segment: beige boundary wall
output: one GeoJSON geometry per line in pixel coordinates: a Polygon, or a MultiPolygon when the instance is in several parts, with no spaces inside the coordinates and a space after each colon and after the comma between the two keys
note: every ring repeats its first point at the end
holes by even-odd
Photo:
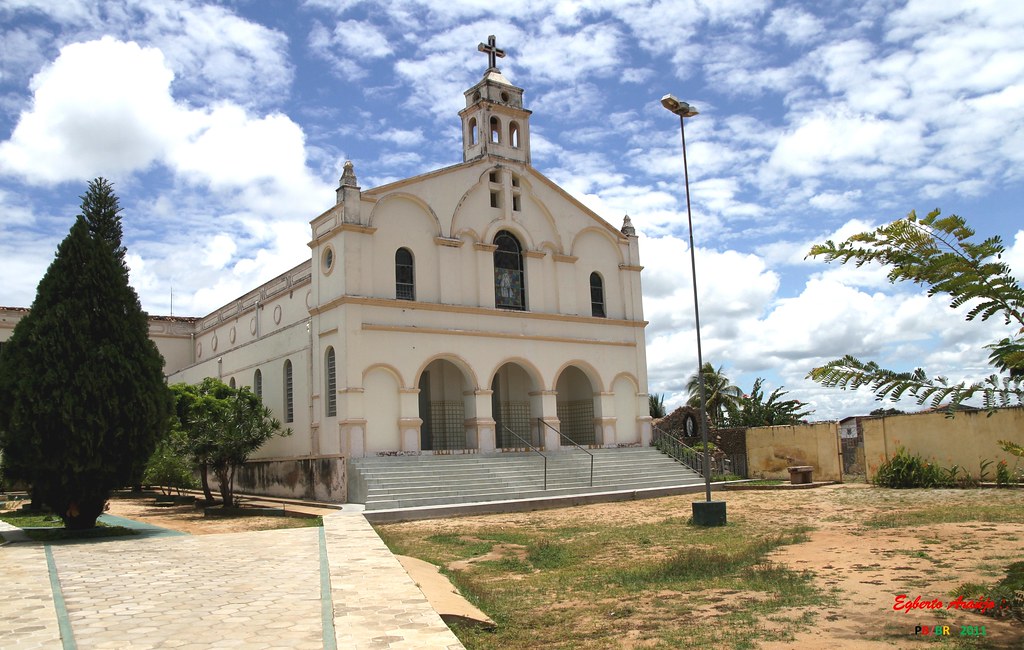
{"type": "Polygon", "coordinates": [[[797,465],[814,466],[813,481],[841,481],[841,466],[837,422],[822,422],[806,425],[791,425],[751,428],[746,430],[746,445],[749,478],[790,479],[787,467],[797,465]]]}
{"type": "Polygon", "coordinates": [[[1019,460],[1002,450],[997,444],[997,440],[1009,440],[1024,445],[1024,408],[1010,408],[1000,410],[990,416],[983,412],[957,412],[953,418],[947,418],[944,412],[865,418],[860,420],[863,432],[868,479],[872,479],[883,462],[895,455],[899,447],[948,469],[955,463],[978,478],[981,461],[994,461],[988,469],[988,480],[995,480],[995,464],[1004,459],[1012,470],[1019,460]]]}

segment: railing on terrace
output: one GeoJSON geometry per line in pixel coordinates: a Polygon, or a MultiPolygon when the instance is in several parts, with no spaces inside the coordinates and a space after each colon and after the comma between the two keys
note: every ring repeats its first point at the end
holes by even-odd
{"type": "Polygon", "coordinates": [[[590,457],[590,473],[589,486],[593,487],[594,455],[586,449],[581,446],[573,440],[554,427],[549,423],[538,417],[538,422],[542,425],[547,427],[558,434],[561,440],[567,440],[577,449],[582,451],[590,457]]]}
{"type": "Polygon", "coordinates": [[[536,453],[542,457],[544,466],[543,479],[543,488],[546,492],[547,486],[547,457],[536,447],[527,441],[510,428],[503,424],[499,426],[506,432],[522,443],[524,448],[536,453]]]}
{"type": "MultiPolygon", "coordinates": [[[[656,426],[653,429],[653,437],[652,444],[661,451],[704,477],[704,469],[705,460],[709,455],[684,443],[681,438],[656,426]]],[[[711,477],[724,477],[730,475],[745,477],[747,473],[745,454],[728,454],[712,452],[710,456],[711,477]]]]}

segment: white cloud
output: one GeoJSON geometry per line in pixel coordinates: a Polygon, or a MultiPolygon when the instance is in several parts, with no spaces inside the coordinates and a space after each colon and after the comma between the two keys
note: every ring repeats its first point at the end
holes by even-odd
{"type": "Polygon", "coordinates": [[[0,9],[12,16],[43,15],[60,26],[52,47],[61,47],[77,42],[95,40],[105,36],[138,42],[142,47],[156,47],[163,52],[168,65],[176,74],[176,86],[204,100],[227,99],[249,105],[277,103],[292,83],[293,71],[287,60],[287,37],[280,32],[240,17],[229,9],[215,5],[189,1],[124,0],[119,2],[8,2],[0,9]]]}
{"type": "Polygon", "coordinates": [[[821,210],[834,211],[847,211],[853,209],[859,204],[862,194],[861,190],[850,190],[842,193],[829,191],[820,193],[810,198],[808,202],[813,206],[821,210]]]}
{"type": "Polygon", "coordinates": [[[20,175],[31,182],[46,183],[104,175],[117,176],[146,167],[163,154],[172,139],[181,136],[180,112],[169,95],[169,87],[173,76],[159,51],[107,37],[99,41],[66,46],[54,62],[34,77],[31,86],[35,96],[30,110],[22,114],[9,140],[0,144],[0,168],[4,173],[20,175]]]}
{"type": "Polygon", "coordinates": [[[783,173],[801,176],[851,176],[868,179],[879,178],[892,173],[898,166],[909,164],[924,152],[921,125],[910,122],[899,123],[870,116],[841,111],[830,114],[818,114],[803,119],[779,140],[769,160],[770,167],[783,173]]]}
{"type": "Polygon", "coordinates": [[[774,35],[782,35],[790,44],[802,45],[814,42],[824,35],[825,29],[823,22],[817,17],[798,8],[790,7],[785,7],[772,11],[769,21],[765,28],[766,33],[774,35]]]}
{"type": "Polygon", "coordinates": [[[0,171],[21,177],[31,183],[48,184],[103,175],[117,177],[146,169],[159,162],[190,182],[224,191],[248,190],[245,196],[252,197],[251,187],[262,186],[263,194],[287,195],[298,200],[292,211],[309,206],[308,192],[320,186],[306,168],[303,130],[284,114],[252,117],[241,107],[224,101],[206,110],[177,103],[169,92],[173,73],[168,69],[160,51],[106,37],[98,41],[65,46],[53,64],[33,78],[34,101],[30,109],[22,114],[9,141],[0,143],[0,171]],[[102,71],[102,84],[96,73],[102,71]]]}

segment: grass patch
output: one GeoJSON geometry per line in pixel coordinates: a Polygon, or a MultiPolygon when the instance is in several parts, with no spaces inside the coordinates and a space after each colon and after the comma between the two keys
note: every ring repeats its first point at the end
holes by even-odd
{"type": "Polygon", "coordinates": [[[34,528],[62,528],[64,524],[62,520],[58,515],[52,514],[24,514],[16,512],[0,513],[0,520],[20,528],[25,528],[29,527],[34,528]]]}
{"type": "Polygon", "coordinates": [[[566,545],[544,540],[528,546],[527,560],[537,569],[555,569],[567,566],[573,561],[572,549],[566,545]]]}
{"type": "Polygon", "coordinates": [[[753,576],[749,570],[762,564],[765,554],[780,546],[806,541],[806,529],[801,528],[784,534],[730,544],[717,544],[713,546],[684,548],[666,560],[642,563],[638,566],[626,568],[613,572],[610,576],[613,581],[628,589],[646,588],[653,584],[677,584],[681,587],[686,585],[680,583],[695,583],[736,574],[742,570],[747,572],[747,577],[753,576]]]}
{"type": "MultiPolygon", "coordinates": [[[[831,602],[836,598],[815,588],[811,575],[766,560],[765,554],[776,548],[805,540],[808,527],[790,527],[780,533],[773,522],[749,519],[718,528],[693,527],[685,517],[675,515],[637,522],[533,520],[517,529],[474,525],[473,517],[450,521],[432,534],[417,523],[380,525],[376,530],[394,552],[414,556],[444,567],[468,554],[483,551],[482,540],[494,545],[490,550],[501,557],[443,569],[461,593],[498,623],[497,631],[485,632],[467,627],[452,628],[469,650],[548,647],[588,649],[621,648],[625,629],[640,646],[656,648],[697,647],[753,648],[757,641],[785,636],[763,621],[784,608],[831,602]],[[691,618],[695,607],[702,605],[715,608],[715,625],[691,618]]],[[[813,625],[812,617],[803,616],[784,627],[788,630],[813,625]]]]}
{"type": "Polygon", "coordinates": [[[139,531],[119,526],[108,526],[98,523],[96,528],[77,530],[69,530],[62,528],[32,529],[25,531],[26,535],[32,540],[48,542],[78,539],[89,539],[136,535],[139,531]]]}
{"type": "Polygon", "coordinates": [[[80,530],[68,530],[64,528],[63,522],[58,515],[46,514],[12,512],[8,513],[0,513],[0,520],[26,530],[25,533],[31,540],[48,542],[75,539],[88,539],[132,535],[136,535],[137,531],[119,526],[111,526],[98,521],[95,528],[80,530]]]}
{"type": "Polygon", "coordinates": [[[979,504],[966,507],[934,506],[915,510],[884,513],[867,520],[862,524],[868,528],[890,528],[915,527],[932,524],[977,522],[994,523],[1024,523],[1024,511],[1012,504],[979,504]]]}
{"type": "Polygon", "coordinates": [[[284,518],[290,520],[291,525],[282,526],[282,528],[299,528],[312,527],[317,528],[323,526],[323,520],[322,516],[304,517],[286,517],[284,518]]]}

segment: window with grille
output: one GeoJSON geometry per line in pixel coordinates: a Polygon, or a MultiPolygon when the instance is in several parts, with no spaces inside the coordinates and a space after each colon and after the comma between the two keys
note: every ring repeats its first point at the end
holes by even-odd
{"type": "Polygon", "coordinates": [[[286,360],[284,364],[284,421],[291,424],[294,420],[293,383],[293,375],[292,364],[290,360],[286,360]]]}
{"type": "Polygon", "coordinates": [[[413,257],[410,251],[405,248],[401,248],[396,251],[395,258],[396,290],[396,299],[415,300],[414,271],[413,257]]]}
{"type": "Polygon", "coordinates": [[[590,275],[590,288],[592,308],[592,315],[596,317],[606,317],[604,294],[603,281],[600,275],[596,271],[590,275]]]}
{"type": "Polygon", "coordinates": [[[337,414],[337,401],[335,352],[331,346],[327,351],[325,362],[326,408],[326,417],[335,417],[337,414]]]}
{"type": "Polygon", "coordinates": [[[262,399],[263,394],[263,390],[262,373],[258,368],[254,373],[253,384],[253,389],[254,393],[258,398],[262,399]]]}

